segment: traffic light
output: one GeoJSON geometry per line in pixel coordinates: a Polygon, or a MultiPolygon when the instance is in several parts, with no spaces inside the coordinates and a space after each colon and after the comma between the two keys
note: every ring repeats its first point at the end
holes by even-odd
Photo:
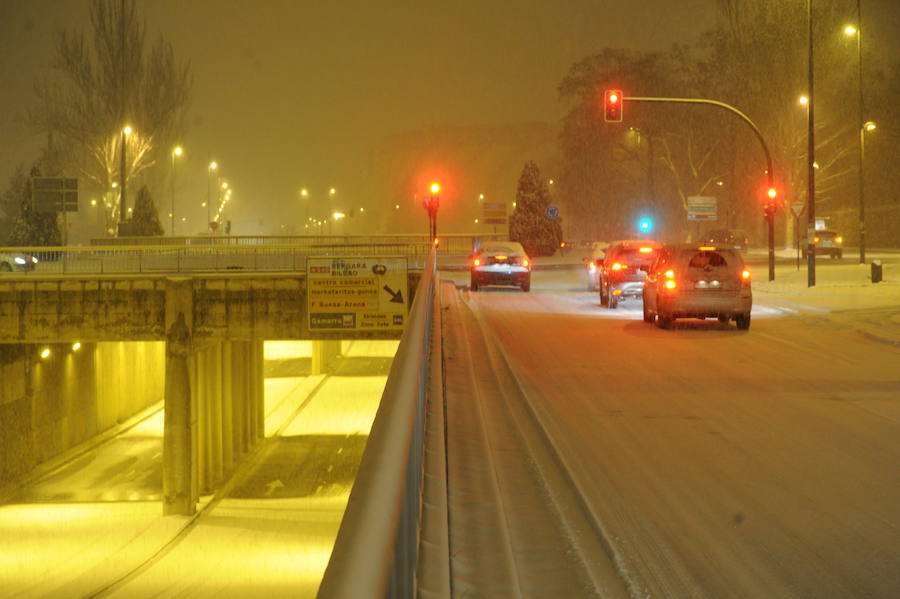
{"type": "Polygon", "coordinates": [[[774,213],[778,209],[780,201],[778,198],[778,190],[774,187],[769,187],[766,192],[765,203],[765,212],[768,214],[774,213]]]}
{"type": "Polygon", "coordinates": [[[604,93],[604,122],[622,122],[623,118],[623,111],[622,109],[624,98],[621,90],[606,90],[604,93]]]}
{"type": "Polygon", "coordinates": [[[638,220],[638,228],[641,233],[649,233],[653,227],[653,223],[651,219],[645,217],[638,220]]]}

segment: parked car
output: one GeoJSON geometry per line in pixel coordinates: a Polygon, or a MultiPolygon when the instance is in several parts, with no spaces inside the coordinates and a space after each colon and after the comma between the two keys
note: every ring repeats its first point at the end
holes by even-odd
{"type": "Polygon", "coordinates": [[[750,238],[744,231],[737,229],[718,229],[707,232],[704,243],[715,245],[729,245],[741,250],[748,249],[750,242],[750,238]]]}
{"type": "Polygon", "coordinates": [[[481,246],[473,256],[470,271],[470,289],[477,292],[480,287],[487,285],[498,285],[517,286],[526,292],[530,291],[532,263],[520,243],[507,241],[490,241],[481,246]]]}
{"type": "Polygon", "coordinates": [[[33,271],[38,262],[38,258],[32,255],[19,252],[4,251],[0,250],[0,272],[9,272],[18,271],[22,272],[33,271]]]}
{"type": "Polygon", "coordinates": [[[607,250],[603,261],[599,269],[598,282],[601,305],[606,306],[611,309],[615,309],[619,302],[629,297],[637,298],[642,296],[646,275],[660,245],[657,241],[645,240],[625,240],[613,243],[607,250]]]}
{"type": "Polygon", "coordinates": [[[681,244],[663,246],[648,273],[643,296],[643,318],[646,323],[656,322],[661,328],[668,328],[676,318],[696,318],[717,317],[720,322],[726,324],[733,318],[738,329],[747,330],[750,325],[752,301],[750,273],[737,249],[713,246],[702,246],[681,244]]]}
{"type": "MultiPolygon", "coordinates": [[[[833,259],[838,259],[842,258],[842,250],[843,238],[837,232],[830,230],[820,230],[815,232],[813,240],[816,255],[823,254],[827,254],[833,259]]],[[[807,256],[808,252],[806,246],[802,250],[803,258],[807,256]]]]}

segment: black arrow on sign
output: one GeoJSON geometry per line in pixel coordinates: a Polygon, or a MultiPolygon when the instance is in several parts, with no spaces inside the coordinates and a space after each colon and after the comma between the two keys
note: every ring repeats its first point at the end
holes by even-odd
{"type": "Polygon", "coordinates": [[[392,299],[388,301],[394,303],[403,303],[402,290],[395,292],[387,285],[382,288],[391,295],[392,299]]]}

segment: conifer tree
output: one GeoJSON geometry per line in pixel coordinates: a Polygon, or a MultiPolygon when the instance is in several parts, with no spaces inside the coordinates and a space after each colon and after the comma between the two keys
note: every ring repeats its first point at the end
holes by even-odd
{"type": "Polygon", "coordinates": [[[516,195],[516,207],[510,218],[510,239],[521,243],[527,253],[531,256],[541,256],[552,255],[556,250],[562,237],[560,219],[550,219],[547,213],[551,198],[547,184],[543,179],[539,169],[533,161],[529,161],[524,167],[518,183],[516,195]]]}
{"type": "Polygon", "coordinates": [[[131,230],[133,235],[138,236],[159,236],[163,235],[164,231],[158,216],[158,212],[148,187],[145,184],[139,191],[135,204],[131,221],[131,230]]]}

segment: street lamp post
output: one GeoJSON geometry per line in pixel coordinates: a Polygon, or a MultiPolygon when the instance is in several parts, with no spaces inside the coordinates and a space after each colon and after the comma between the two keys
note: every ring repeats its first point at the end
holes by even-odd
{"type": "Polygon", "coordinates": [[[180,146],[176,146],[172,152],[172,171],[171,194],[171,209],[170,213],[171,231],[171,235],[175,236],[175,193],[176,157],[183,155],[183,148],[180,146]]]}
{"type": "Polygon", "coordinates": [[[133,131],[130,126],[125,126],[121,133],[121,146],[120,179],[119,184],[120,192],[119,207],[120,223],[125,223],[126,205],[126,146],[127,138],[133,131]]]}
{"type": "Polygon", "coordinates": [[[864,145],[866,132],[875,128],[874,123],[864,122],[863,70],[861,48],[861,0],[857,0],[856,4],[857,12],[857,23],[855,27],[851,25],[845,27],[844,32],[848,35],[856,35],[858,78],[858,121],[860,130],[858,175],[859,201],[859,256],[860,264],[865,264],[866,259],[865,250],[864,187],[864,145]],[[871,124],[871,129],[866,128],[871,124]]]}
{"type": "Polygon", "coordinates": [[[815,227],[815,165],[814,118],[814,61],[812,7],[812,0],[807,0],[808,42],[808,69],[807,112],[808,142],[807,146],[808,178],[807,207],[808,215],[807,250],[808,287],[815,286],[816,278],[815,267],[816,261],[814,237],[812,233],[815,227]]]}
{"type": "Polygon", "coordinates": [[[430,238],[433,244],[437,237],[436,230],[436,222],[440,199],[440,185],[435,182],[430,185],[429,190],[431,194],[422,201],[429,217],[429,232],[430,238]]]}
{"type": "Polygon", "coordinates": [[[213,160],[208,163],[207,195],[206,208],[206,225],[208,233],[212,233],[210,217],[211,191],[211,177],[213,171],[217,171],[218,167],[217,162],[213,160]]]}

